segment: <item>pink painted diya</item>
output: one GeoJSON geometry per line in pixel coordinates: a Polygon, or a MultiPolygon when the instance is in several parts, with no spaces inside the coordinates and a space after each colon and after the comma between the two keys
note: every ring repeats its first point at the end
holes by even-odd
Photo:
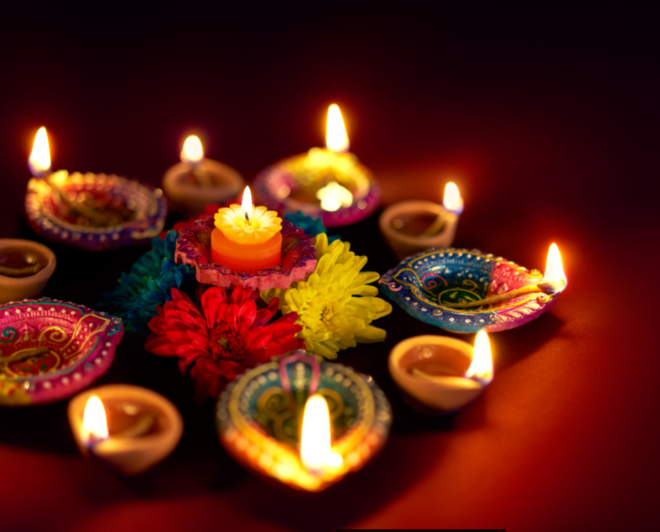
{"type": "Polygon", "coordinates": [[[212,262],[211,235],[215,226],[213,216],[205,216],[195,221],[193,225],[179,230],[175,258],[176,262],[186,264],[195,268],[197,281],[203,284],[213,285],[228,288],[239,286],[261,291],[275,288],[286,289],[294,282],[302,280],[316,269],[316,250],[314,246],[314,238],[305,234],[303,230],[286,221],[282,221],[282,257],[281,264],[275,268],[245,271],[234,270],[212,262]]]}
{"type": "Polygon", "coordinates": [[[49,180],[76,205],[83,205],[86,212],[98,213],[103,222],[96,221],[67,207],[54,196],[53,189],[43,178],[30,178],[25,201],[26,214],[31,227],[52,242],[60,243],[90,250],[112,249],[128,245],[149,243],[163,228],[167,211],[167,205],[162,191],[144,183],[113,175],[59,171],[49,175],[49,180]]]}
{"type": "Polygon", "coordinates": [[[251,471],[269,480],[275,480],[294,490],[317,492],[324,490],[340,480],[346,475],[362,468],[380,451],[387,439],[392,418],[390,404],[372,377],[360,374],[343,365],[319,361],[301,349],[252,369],[240,376],[221,394],[216,411],[216,421],[220,441],[230,455],[251,471]],[[328,404],[332,438],[331,448],[335,461],[320,470],[309,470],[300,458],[300,436],[303,412],[307,399],[314,395],[321,395],[328,404]]]}
{"type": "Polygon", "coordinates": [[[59,400],[69,396],[86,387],[103,374],[110,366],[117,346],[123,335],[123,325],[120,318],[109,316],[76,304],[42,298],[38,300],[26,300],[0,306],[0,406],[35,405],[59,400]]]}

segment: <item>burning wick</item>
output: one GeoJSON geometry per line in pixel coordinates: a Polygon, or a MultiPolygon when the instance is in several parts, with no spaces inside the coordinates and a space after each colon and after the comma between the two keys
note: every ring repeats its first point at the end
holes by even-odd
{"type": "Polygon", "coordinates": [[[457,309],[468,308],[485,305],[491,305],[512,299],[525,294],[539,292],[551,295],[557,294],[565,289],[567,285],[567,280],[564,274],[560,254],[557,246],[554,242],[550,247],[546,265],[546,271],[543,280],[535,284],[528,285],[506,293],[488,297],[473,301],[457,303],[443,303],[444,306],[457,309]]]}
{"type": "MultiPolygon", "coordinates": [[[[443,199],[443,206],[446,210],[458,215],[460,215],[463,209],[463,202],[458,188],[454,182],[448,182],[445,187],[443,199]]],[[[425,237],[432,236],[441,232],[444,228],[447,213],[441,212],[429,227],[419,234],[420,237],[425,237]]]]}

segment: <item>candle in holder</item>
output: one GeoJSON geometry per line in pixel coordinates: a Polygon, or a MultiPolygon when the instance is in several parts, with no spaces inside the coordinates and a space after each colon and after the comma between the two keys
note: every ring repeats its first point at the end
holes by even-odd
{"type": "Polygon", "coordinates": [[[81,393],[70,401],[68,409],[69,422],[76,442],[83,455],[93,457],[123,475],[130,476],[142,473],[168,456],[179,442],[183,429],[182,419],[176,407],[162,396],[148,389],[127,385],[107,385],[81,393]]]}
{"type": "Polygon", "coordinates": [[[468,343],[451,337],[428,335],[409,338],[396,345],[391,351],[388,362],[388,368],[394,381],[403,392],[408,403],[422,413],[450,412],[458,409],[475,399],[492,380],[494,375],[491,351],[487,333],[482,330],[477,333],[474,348],[468,343]]]}
{"type": "Polygon", "coordinates": [[[448,182],[445,187],[442,206],[429,201],[417,200],[406,201],[394,204],[384,210],[379,219],[379,225],[381,232],[399,260],[429,248],[445,248],[450,247],[454,239],[459,217],[463,210],[464,203],[457,186],[452,182],[448,182]]]}
{"type": "Polygon", "coordinates": [[[215,228],[212,233],[212,258],[215,263],[236,270],[254,270],[274,268],[280,264],[281,260],[282,237],[281,232],[282,227],[281,220],[275,211],[269,211],[263,206],[255,207],[252,203],[250,189],[246,186],[242,199],[242,205],[234,204],[227,208],[221,208],[215,215],[215,228]]]}
{"type": "Polygon", "coordinates": [[[238,196],[244,186],[244,180],[236,170],[222,163],[205,157],[202,144],[198,136],[192,134],[185,139],[180,155],[181,162],[174,165],[167,170],[163,178],[163,188],[173,208],[183,211],[188,216],[200,214],[206,205],[213,203],[221,204],[238,196]]]}
{"type": "Polygon", "coordinates": [[[326,148],[313,147],[306,153],[286,158],[260,173],[255,179],[254,185],[257,196],[270,208],[286,214],[300,211],[307,215],[319,217],[326,227],[336,227],[354,223],[366,217],[377,208],[380,197],[380,190],[368,169],[359,162],[356,156],[348,151],[350,143],[340,109],[335,103],[328,108],[326,127],[326,148]]]}

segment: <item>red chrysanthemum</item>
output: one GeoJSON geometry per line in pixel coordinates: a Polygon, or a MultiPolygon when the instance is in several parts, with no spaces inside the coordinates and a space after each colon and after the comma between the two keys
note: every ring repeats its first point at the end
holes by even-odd
{"type": "Polygon", "coordinates": [[[247,369],[268,361],[271,357],[304,347],[303,341],[295,336],[302,328],[295,324],[297,313],[289,313],[269,324],[267,323],[277,311],[278,302],[275,298],[266,308],[257,310],[258,293],[238,286],[228,296],[223,288],[211,287],[205,291],[201,298],[202,313],[186,294],[172,288],[172,300],[162,307],[157,307],[158,315],[150,320],[149,327],[154,333],[148,337],[145,348],[158,355],[179,357],[179,367],[184,374],[190,368],[190,375],[194,380],[198,395],[217,397],[224,383],[233,379],[247,369]]]}

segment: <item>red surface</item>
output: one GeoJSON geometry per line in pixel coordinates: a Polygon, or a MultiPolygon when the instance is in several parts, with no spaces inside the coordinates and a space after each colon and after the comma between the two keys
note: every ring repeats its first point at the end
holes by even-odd
{"type": "MultiPolygon", "coordinates": [[[[129,382],[151,387],[171,398],[182,412],[186,431],[173,457],[142,477],[124,480],[79,458],[67,426],[65,402],[26,410],[0,410],[0,530],[279,530],[312,531],[348,527],[505,527],[509,530],[628,530],[656,528],[659,468],[657,308],[658,227],[656,197],[660,81],[656,71],[658,39],[650,14],[601,7],[599,11],[449,10],[418,5],[407,8],[346,7],[304,18],[298,8],[282,7],[272,11],[223,11],[213,16],[164,7],[159,12],[137,10],[130,21],[119,11],[83,12],[63,8],[13,20],[0,35],[5,77],[0,134],[0,235],[36,238],[25,225],[21,204],[27,179],[25,162],[33,133],[44,122],[50,129],[56,167],[72,170],[112,171],[155,183],[175,159],[188,131],[201,131],[208,156],[228,162],[248,178],[277,159],[322,143],[323,107],[337,100],[349,125],[352,149],[382,182],[385,205],[406,198],[438,199],[448,174],[459,184],[465,200],[455,244],[501,255],[530,268],[544,266],[548,245],[556,240],[563,255],[569,286],[549,313],[520,328],[491,335],[497,375],[482,397],[452,418],[436,419],[416,415],[405,405],[386,371],[386,356],[393,345],[406,336],[439,332],[398,310],[379,323],[388,330],[388,341],[343,352],[340,361],[372,375],[391,400],[395,418],[391,437],[381,456],[359,473],[317,497],[299,498],[260,481],[237,467],[215,440],[212,405],[193,405],[191,384],[179,375],[174,362],[145,354],[139,341],[125,338],[105,382],[129,382]]],[[[44,295],[92,305],[142,251],[96,255],[55,248],[59,265],[44,295]]],[[[376,216],[338,232],[380,273],[397,263],[377,232],[376,216]]]]}

